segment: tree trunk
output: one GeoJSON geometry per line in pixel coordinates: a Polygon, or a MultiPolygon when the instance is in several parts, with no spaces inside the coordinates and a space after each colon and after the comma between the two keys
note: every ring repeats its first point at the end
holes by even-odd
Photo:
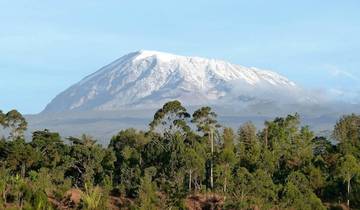
{"type": "Polygon", "coordinates": [[[18,194],[18,204],[21,210],[22,208],[23,210],[23,194],[24,193],[20,192],[18,194]]]}
{"type": "Polygon", "coordinates": [[[244,199],[244,191],[242,189],[241,194],[241,203],[244,199]]]}
{"type": "Polygon", "coordinates": [[[210,186],[212,190],[214,185],[213,182],[213,158],[214,148],[214,144],[213,133],[211,129],[210,131],[210,135],[209,135],[211,143],[211,154],[210,169],[210,186]]]}
{"type": "Polygon", "coordinates": [[[265,138],[264,136],[265,140],[265,148],[268,148],[268,128],[266,125],[265,132],[265,138]]]}
{"type": "Polygon", "coordinates": [[[190,168],[189,173],[189,192],[191,192],[192,188],[192,171],[190,168]]]}
{"type": "Polygon", "coordinates": [[[214,131],[210,130],[210,134],[211,148],[211,154],[215,153],[214,152],[214,143],[213,132],[214,131]]]}
{"type": "MultiPolygon", "coordinates": [[[[7,189],[6,189],[5,189],[2,196],[3,196],[4,204],[7,204],[7,189]]],[[[5,187],[7,188],[7,186],[5,187]]]]}
{"type": "Polygon", "coordinates": [[[350,183],[351,179],[348,179],[347,186],[347,205],[349,209],[350,207],[350,183]]]}
{"type": "Polygon", "coordinates": [[[211,166],[210,171],[210,188],[213,189],[213,184],[214,186],[213,181],[213,163],[211,159],[210,168],[211,166]]]}
{"type": "Polygon", "coordinates": [[[25,163],[22,163],[21,168],[21,177],[24,178],[25,178],[26,168],[26,167],[25,163]]]}

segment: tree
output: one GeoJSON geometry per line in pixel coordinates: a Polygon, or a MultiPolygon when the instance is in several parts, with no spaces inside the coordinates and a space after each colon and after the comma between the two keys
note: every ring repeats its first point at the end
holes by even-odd
{"type": "Polygon", "coordinates": [[[261,169],[257,169],[253,174],[254,181],[253,192],[253,196],[257,198],[257,204],[260,208],[261,209],[267,209],[270,207],[275,205],[278,200],[278,196],[279,186],[275,185],[273,182],[271,175],[267,172],[261,169]]]}
{"type": "Polygon", "coordinates": [[[266,122],[266,127],[268,146],[262,153],[262,158],[265,158],[271,161],[270,167],[263,166],[261,167],[267,170],[273,170],[274,176],[274,182],[277,183],[285,184],[287,176],[292,172],[301,169],[310,164],[310,162],[313,156],[312,149],[312,145],[313,133],[306,127],[300,128],[300,116],[296,114],[294,115],[289,115],[284,118],[275,118],[275,120],[266,122]]]}
{"type": "Polygon", "coordinates": [[[177,132],[186,133],[190,131],[190,127],[188,126],[186,120],[191,117],[190,116],[187,112],[186,110],[179,101],[175,100],[176,101],[172,101],[165,103],[163,107],[156,112],[152,121],[149,125],[151,131],[156,131],[162,133],[166,135],[171,135],[177,132]]]}
{"type": "Polygon", "coordinates": [[[138,204],[140,210],[154,210],[159,209],[158,203],[159,201],[156,194],[156,187],[152,181],[152,177],[155,175],[156,171],[157,170],[153,167],[145,169],[145,173],[143,178],[141,180],[141,184],[139,190],[138,204]]]}
{"type": "MultiPolygon", "coordinates": [[[[297,113],[294,115],[289,115],[285,118],[281,117],[276,118],[272,121],[265,121],[266,127],[267,138],[269,149],[274,150],[281,149],[282,146],[288,146],[289,142],[291,144],[294,138],[298,133],[300,122],[300,117],[297,113]]],[[[285,149],[287,148],[282,148],[285,149]]]]}
{"type": "Polygon", "coordinates": [[[23,178],[24,178],[27,172],[31,170],[32,167],[34,167],[40,158],[40,153],[35,150],[32,146],[21,139],[17,139],[9,143],[9,152],[7,158],[7,165],[8,167],[13,173],[18,174],[23,178]]]}
{"type": "Polygon", "coordinates": [[[89,136],[71,137],[63,141],[58,133],[47,130],[34,131],[31,142],[25,141],[21,132],[21,117],[15,112],[8,115],[0,112],[0,125],[12,131],[12,140],[0,139],[0,209],[10,208],[48,210],[53,208],[80,209],[106,209],[113,205],[119,205],[125,209],[190,209],[194,208],[245,209],[310,209],[321,210],[325,209],[324,204],[331,209],[339,206],[342,197],[352,209],[360,209],[360,157],[359,153],[360,127],[360,117],[353,115],[342,117],[335,127],[334,135],[340,144],[334,144],[323,136],[316,137],[308,126],[301,127],[299,114],[289,115],[266,122],[263,130],[258,132],[253,123],[245,123],[239,129],[237,134],[230,128],[219,129],[215,114],[210,107],[203,107],[195,111],[191,121],[194,125],[188,126],[189,115],[179,101],[173,101],[165,104],[155,115],[148,132],[131,129],[122,130],[112,138],[108,147],[104,148],[89,136]],[[203,186],[216,193],[209,197],[207,191],[203,186]],[[190,129],[196,126],[198,131],[190,129]],[[77,197],[81,200],[68,198],[77,197]]]}
{"type": "Polygon", "coordinates": [[[195,111],[192,116],[193,117],[192,122],[196,124],[199,131],[204,133],[204,135],[207,135],[209,139],[211,151],[210,168],[210,188],[213,189],[214,185],[213,172],[213,168],[214,148],[214,133],[217,131],[215,130],[221,126],[217,123],[216,117],[217,117],[216,113],[212,111],[210,107],[201,107],[201,108],[195,111]]]}
{"type": "Polygon", "coordinates": [[[342,158],[341,159],[338,166],[338,176],[344,180],[347,184],[347,206],[350,207],[350,200],[351,184],[351,180],[356,176],[360,175],[360,166],[358,162],[354,156],[349,154],[347,155],[346,155],[342,158]]]}
{"type": "Polygon", "coordinates": [[[12,139],[16,139],[24,136],[24,132],[27,128],[27,123],[24,117],[16,110],[12,110],[5,114],[5,119],[3,119],[5,127],[6,128],[10,128],[10,138],[12,139]]]}
{"type": "Polygon", "coordinates": [[[324,173],[322,172],[320,168],[315,167],[312,165],[306,169],[306,173],[308,177],[310,186],[316,193],[318,191],[325,186],[326,182],[326,177],[324,173]]]}
{"type": "Polygon", "coordinates": [[[14,175],[16,176],[11,176],[9,183],[11,187],[11,193],[14,197],[18,207],[21,209],[22,209],[24,202],[24,195],[27,190],[27,183],[25,179],[18,175],[14,175]]]}
{"type": "Polygon", "coordinates": [[[32,142],[29,144],[36,150],[40,153],[40,166],[38,167],[47,167],[51,169],[55,168],[58,165],[65,154],[65,147],[66,147],[60,137],[59,133],[55,133],[48,131],[50,130],[45,129],[44,131],[36,131],[34,132],[32,138],[32,142]]]}
{"type": "Polygon", "coordinates": [[[81,188],[85,186],[85,184],[91,184],[96,185],[100,184],[104,181],[106,176],[110,177],[112,176],[113,162],[115,159],[112,152],[102,148],[102,146],[96,143],[96,141],[89,136],[84,135],[80,138],[71,137],[67,139],[71,142],[70,152],[69,150],[67,159],[66,164],[65,177],[71,177],[75,186],[81,188]]]}
{"type": "Polygon", "coordinates": [[[319,136],[321,137],[317,137],[313,138],[312,142],[313,146],[313,155],[316,156],[320,156],[325,157],[335,152],[336,146],[331,143],[327,138],[323,137],[319,136]]]}
{"type": "Polygon", "coordinates": [[[109,148],[114,151],[116,157],[114,175],[114,183],[120,186],[121,190],[125,192],[129,196],[136,197],[139,185],[140,185],[141,171],[143,164],[142,152],[145,146],[149,142],[149,138],[143,132],[139,132],[134,129],[129,129],[120,131],[117,135],[113,137],[109,145],[109,148]]]}
{"type": "Polygon", "coordinates": [[[163,164],[162,168],[163,168],[159,176],[164,178],[160,180],[160,184],[164,189],[168,196],[167,204],[169,207],[176,206],[180,205],[186,196],[186,186],[185,182],[186,174],[188,170],[187,161],[188,157],[187,152],[188,147],[185,142],[184,138],[178,133],[176,133],[171,141],[167,140],[164,141],[164,146],[167,150],[163,150],[162,159],[165,160],[161,163],[163,164]]]}
{"type": "Polygon", "coordinates": [[[351,154],[360,159],[360,116],[358,115],[353,114],[351,115],[347,115],[342,117],[336,124],[333,132],[333,136],[339,143],[341,152],[344,154],[351,154]]]}
{"type": "Polygon", "coordinates": [[[204,149],[198,144],[197,144],[192,147],[187,147],[185,152],[186,156],[187,156],[185,162],[186,160],[185,166],[187,170],[189,175],[188,180],[188,191],[191,192],[192,190],[192,183],[194,183],[194,187],[196,191],[199,187],[199,185],[198,181],[202,174],[204,174],[205,164],[205,160],[201,150],[204,149]]]}
{"type": "Polygon", "coordinates": [[[58,186],[55,186],[53,182],[53,176],[49,170],[45,168],[40,168],[39,172],[35,171],[34,170],[29,172],[29,177],[30,183],[28,189],[29,191],[27,196],[27,201],[31,206],[36,207],[37,210],[48,210],[50,205],[48,198],[48,196],[52,195],[55,190],[58,186]]]}
{"type": "Polygon", "coordinates": [[[222,179],[223,193],[227,194],[228,183],[230,178],[231,180],[232,176],[232,167],[236,160],[234,143],[235,136],[233,130],[230,128],[225,128],[223,132],[223,137],[222,135],[223,143],[222,148],[219,155],[219,163],[217,169],[218,173],[222,179]]]}
{"type": "Polygon", "coordinates": [[[7,201],[7,193],[8,193],[10,189],[9,188],[9,182],[11,177],[9,171],[4,166],[0,168],[0,191],[1,197],[0,201],[0,206],[2,206],[6,205],[7,201]]]}
{"type": "Polygon", "coordinates": [[[314,137],[314,135],[312,131],[311,132],[309,128],[310,127],[306,126],[300,129],[300,132],[293,137],[292,142],[290,149],[290,152],[288,153],[287,162],[287,166],[292,169],[299,169],[305,165],[309,165],[313,157],[313,146],[314,148],[312,141],[314,137]]]}
{"type": "Polygon", "coordinates": [[[238,142],[239,142],[237,146],[237,155],[240,159],[240,165],[248,168],[250,171],[254,171],[260,159],[261,153],[261,147],[260,143],[256,134],[256,128],[251,122],[247,122],[239,128],[238,133],[238,142]]]}
{"type": "Polygon", "coordinates": [[[305,175],[300,172],[293,172],[287,177],[287,181],[284,187],[283,191],[282,204],[285,209],[294,209],[315,210],[324,210],[326,209],[323,205],[321,201],[312,191],[308,180],[305,175]]]}
{"type": "Polygon", "coordinates": [[[236,170],[236,171],[234,175],[234,188],[231,190],[234,195],[230,204],[229,205],[229,209],[250,209],[249,198],[252,196],[250,195],[253,191],[254,181],[255,181],[252,174],[245,168],[241,167],[236,170]]]}
{"type": "Polygon", "coordinates": [[[253,143],[257,142],[258,140],[256,133],[256,128],[254,124],[250,122],[247,122],[239,128],[238,133],[239,138],[239,142],[243,143],[246,147],[250,147],[253,143]]]}

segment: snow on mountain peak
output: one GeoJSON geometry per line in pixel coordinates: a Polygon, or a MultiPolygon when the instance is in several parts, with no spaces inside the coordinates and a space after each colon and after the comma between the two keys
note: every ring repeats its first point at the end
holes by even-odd
{"type": "Polygon", "coordinates": [[[196,57],[183,56],[155,51],[141,50],[126,55],[118,59],[85,78],[78,83],[72,86],[54,98],[50,104],[45,108],[44,112],[58,112],[74,110],[120,110],[124,108],[135,107],[157,107],[166,101],[177,99],[188,105],[198,105],[212,103],[231,102],[236,101],[243,96],[250,97],[254,96],[260,100],[270,93],[287,92],[293,92],[299,89],[296,84],[284,77],[274,72],[261,70],[256,68],[249,68],[232,64],[226,61],[196,57]]]}
{"type": "Polygon", "coordinates": [[[157,57],[158,59],[170,61],[169,60],[177,59],[175,58],[179,57],[185,57],[183,56],[178,56],[173,54],[157,51],[143,50],[137,51],[138,55],[136,58],[138,60],[145,59],[151,57],[157,57]]]}

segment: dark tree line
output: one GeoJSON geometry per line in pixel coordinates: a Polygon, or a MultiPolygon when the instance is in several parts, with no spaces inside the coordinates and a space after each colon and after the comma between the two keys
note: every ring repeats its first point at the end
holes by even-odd
{"type": "Polygon", "coordinates": [[[84,135],[79,138],[73,137],[62,139],[58,133],[47,130],[33,132],[31,142],[24,141],[24,134],[27,124],[23,116],[15,110],[6,113],[0,112],[0,125],[10,133],[0,141],[0,209],[155,209],[190,209],[189,199],[195,197],[202,198],[215,197],[222,202],[203,204],[200,208],[207,209],[331,209],[350,207],[354,209],[360,209],[360,115],[343,116],[334,127],[333,138],[338,142],[334,144],[324,137],[317,136],[306,126],[301,127],[299,114],[290,115],[265,122],[263,129],[259,130],[250,122],[242,125],[237,131],[220,125],[217,121],[217,114],[209,107],[203,107],[191,114],[177,101],[170,101],[155,113],[147,131],[140,131],[133,129],[122,130],[112,138],[107,148],[100,145],[91,137],[84,135]],[[81,199],[77,202],[72,198],[76,191],[81,199]]]}

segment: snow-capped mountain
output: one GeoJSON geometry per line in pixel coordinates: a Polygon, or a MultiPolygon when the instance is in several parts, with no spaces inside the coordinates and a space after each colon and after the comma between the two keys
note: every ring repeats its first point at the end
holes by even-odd
{"type": "Polygon", "coordinates": [[[269,71],[235,65],[221,60],[182,56],[162,52],[141,50],[124,56],[88,76],[55,97],[45,109],[44,113],[71,111],[77,111],[94,110],[101,111],[120,110],[126,108],[141,108],[158,107],[167,101],[177,99],[188,105],[218,104],[251,103],[274,101],[280,96],[289,100],[311,100],[306,97],[298,97],[301,90],[295,83],[276,73],[269,71]]]}

